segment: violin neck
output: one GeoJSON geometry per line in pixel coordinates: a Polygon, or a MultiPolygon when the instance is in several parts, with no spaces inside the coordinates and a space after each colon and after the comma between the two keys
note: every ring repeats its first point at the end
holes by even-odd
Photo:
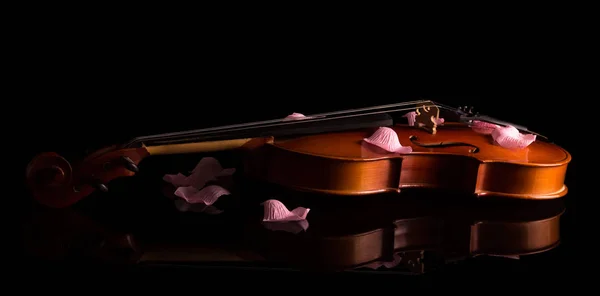
{"type": "Polygon", "coordinates": [[[239,139],[222,140],[212,141],[194,142],[188,143],[172,144],[149,146],[144,146],[150,155],[186,154],[187,153],[202,153],[222,151],[230,150],[240,148],[246,145],[251,145],[251,142],[256,141],[264,143],[271,140],[268,138],[243,138],[239,139]]]}
{"type": "Polygon", "coordinates": [[[188,132],[159,135],[138,138],[124,145],[124,148],[132,148],[136,146],[145,146],[151,154],[168,154],[191,153],[212,152],[233,149],[241,147],[247,144],[254,139],[261,139],[271,137],[287,137],[307,135],[328,132],[336,132],[348,130],[393,125],[393,118],[386,113],[369,115],[358,117],[336,118],[329,120],[316,121],[306,120],[300,120],[289,125],[271,126],[254,126],[226,131],[219,131],[207,133],[192,133],[188,132]]]}

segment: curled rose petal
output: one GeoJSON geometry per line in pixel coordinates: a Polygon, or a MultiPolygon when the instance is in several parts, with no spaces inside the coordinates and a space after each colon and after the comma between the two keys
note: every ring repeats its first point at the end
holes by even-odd
{"type": "Polygon", "coordinates": [[[186,176],[180,173],[176,174],[166,174],[163,178],[163,180],[172,184],[177,187],[188,186],[192,186],[196,188],[201,188],[205,186],[208,181],[214,180],[218,177],[227,176],[231,175],[235,172],[235,168],[223,169],[218,160],[212,157],[205,157],[200,160],[189,176],[186,176]]]}
{"type": "Polygon", "coordinates": [[[306,217],[310,209],[302,207],[298,207],[290,211],[287,208],[283,203],[279,201],[274,199],[270,199],[262,203],[264,210],[263,221],[268,222],[279,222],[298,221],[306,219],[306,217]]]}
{"type": "Polygon", "coordinates": [[[163,180],[174,185],[175,186],[185,186],[189,183],[187,179],[188,179],[188,177],[180,173],[176,174],[166,174],[163,178],[163,180]]]}
{"type": "Polygon", "coordinates": [[[409,112],[402,116],[405,117],[409,120],[408,121],[409,126],[413,126],[415,125],[416,117],[416,112],[415,111],[409,112]]]}
{"type": "Polygon", "coordinates": [[[523,134],[518,131],[515,127],[511,126],[504,127],[499,127],[493,130],[491,134],[495,144],[510,149],[520,149],[524,148],[528,146],[536,140],[536,135],[530,134],[523,134]]]}
{"type": "Polygon", "coordinates": [[[297,234],[308,229],[309,225],[308,220],[298,220],[300,221],[277,222],[262,222],[263,226],[267,229],[273,231],[282,231],[297,234]]]}
{"type": "Polygon", "coordinates": [[[412,147],[408,146],[401,146],[397,133],[393,129],[386,127],[380,127],[369,137],[362,140],[376,146],[383,149],[388,152],[399,153],[412,153],[412,147]]]}
{"type": "Polygon", "coordinates": [[[176,209],[182,212],[190,212],[203,213],[211,215],[216,215],[222,213],[223,213],[223,211],[215,207],[216,206],[201,204],[191,204],[181,199],[177,199],[174,203],[176,209]]]}
{"type": "Polygon", "coordinates": [[[432,119],[435,124],[437,125],[441,125],[445,122],[444,118],[434,118],[432,119]]]}
{"type": "Polygon", "coordinates": [[[295,112],[287,116],[283,119],[285,121],[296,120],[309,119],[313,117],[308,117],[300,113],[297,113],[295,112]]]}
{"type": "Polygon", "coordinates": [[[229,191],[220,186],[216,185],[211,185],[199,190],[192,186],[180,187],[176,190],[174,194],[179,197],[183,199],[187,202],[191,204],[195,204],[200,203],[207,205],[211,205],[215,203],[221,196],[231,194],[229,191]]]}
{"type": "Polygon", "coordinates": [[[378,269],[382,267],[384,267],[390,269],[395,267],[401,263],[402,259],[396,252],[393,256],[393,260],[391,261],[379,261],[373,262],[362,267],[364,267],[372,269],[378,269]]]}
{"type": "Polygon", "coordinates": [[[472,130],[478,133],[487,135],[491,134],[494,129],[501,127],[498,125],[486,122],[474,120],[471,125],[472,130]]]}

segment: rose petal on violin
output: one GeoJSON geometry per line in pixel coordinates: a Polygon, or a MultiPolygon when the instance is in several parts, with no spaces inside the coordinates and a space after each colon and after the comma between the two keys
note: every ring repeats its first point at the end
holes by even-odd
{"type": "Polygon", "coordinates": [[[287,116],[283,119],[284,121],[295,120],[309,119],[313,117],[308,117],[300,113],[297,113],[295,112],[287,116]]]}
{"type": "Polygon", "coordinates": [[[434,117],[434,120],[433,120],[436,125],[441,125],[445,122],[444,118],[439,118],[435,119],[434,117]]]}
{"type": "Polygon", "coordinates": [[[273,231],[282,231],[294,234],[297,234],[308,229],[309,225],[308,220],[298,220],[300,221],[277,222],[262,222],[263,226],[267,229],[273,231]]]}
{"type": "Polygon", "coordinates": [[[263,221],[268,222],[275,222],[282,221],[280,222],[295,221],[305,220],[310,209],[302,207],[298,207],[290,211],[287,208],[283,203],[279,201],[274,199],[270,199],[262,203],[264,208],[264,212],[263,221]]]}
{"type": "Polygon", "coordinates": [[[380,127],[368,138],[363,139],[363,141],[376,146],[383,149],[388,152],[407,154],[412,152],[412,147],[408,146],[401,146],[397,133],[393,129],[386,127],[380,127]]]}
{"type": "Polygon", "coordinates": [[[189,203],[194,204],[201,203],[207,205],[211,205],[215,203],[221,196],[231,194],[229,191],[222,187],[217,185],[211,185],[199,190],[192,186],[183,187],[179,187],[175,192],[176,196],[180,197],[189,203]]]}
{"type": "Polygon", "coordinates": [[[409,112],[404,115],[403,116],[403,117],[407,117],[409,126],[413,126],[415,125],[416,117],[416,112],[414,111],[410,112],[409,112]]]}
{"type": "Polygon", "coordinates": [[[491,134],[495,129],[501,127],[498,125],[486,122],[474,120],[471,125],[472,130],[478,133],[483,134],[491,134]]]}
{"type": "Polygon", "coordinates": [[[491,134],[495,144],[510,149],[520,149],[524,148],[528,146],[536,140],[536,135],[530,134],[523,134],[518,131],[515,127],[511,126],[504,127],[499,127],[493,130],[491,134]]]}

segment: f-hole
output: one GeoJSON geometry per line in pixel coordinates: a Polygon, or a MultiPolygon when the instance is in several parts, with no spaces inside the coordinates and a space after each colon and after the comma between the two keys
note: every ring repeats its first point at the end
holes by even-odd
{"type": "Polygon", "coordinates": [[[476,146],[468,143],[460,142],[439,142],[423,143],[418,141],[418,137],[411,135],[409,138],[413,144],[414,144],[421,147],[430,148],[440,148],[451,147],[464,146],[473,148],[468,151],[471,153],[478,153],[480,149],[476,146]]]}

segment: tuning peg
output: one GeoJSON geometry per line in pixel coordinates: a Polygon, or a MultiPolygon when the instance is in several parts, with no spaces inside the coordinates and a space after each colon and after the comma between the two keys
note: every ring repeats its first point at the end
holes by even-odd
{"type": "Polygon", "coordinates": [[[472,113],[474,108],[473,106],[470,106],[468,112],[468,113],[472,113]]]}
{"type": "Polygon", "coordinates": [[[127,169],[133,172],[138,173],[139,171],[139,167],[135,164],[133,160],[126,156],[121,156],[121,160],[123,163],[126,169],[127,169]]]}
{"type": "Polygon", "coordinates": [[[96,180],[92,180],[91,183],[92,186],[94,187],[98,190],[102,192],[108,192],[108,187],[104,184],[96,180]]]}

